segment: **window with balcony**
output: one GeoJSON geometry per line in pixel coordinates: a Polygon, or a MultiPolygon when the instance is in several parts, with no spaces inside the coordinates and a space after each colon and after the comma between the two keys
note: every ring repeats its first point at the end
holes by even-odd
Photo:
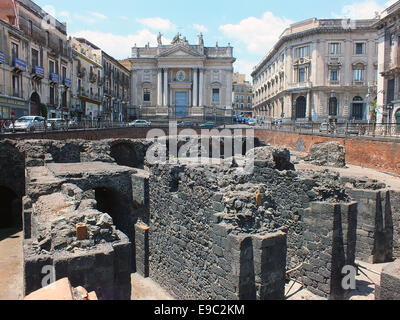
{"type": "Polygon", "coordinates": [[[329,46],[329,54],[332,55],[339,55],[340,53],[340,43],[330,43],[329,46]]]}
{"type": "Polygon", "coordinates": [[[355,69],[354,72],[354,81],[358,81],[359,82],[363,81],[363,71],[365,70],[359,69],[355,69]]]}
{"type": "Polygon", "coordinates": [[[67,77],[67,68],[64,66],[62,66],[62,80],[64,81],[67,77]]]}
{"type": "Polygon", "coordinates": [[[32,68],[36,67],[34,66],[39,66],[39,52],[37,50],[33,49],[31,51],[32,58],[31,62],[32,64],[32,68]]]}
{"type": "Polygon", "coordinates": [[[217,103],[220,102],[220,92],[219,88],[214,88],[212,91],[212,101],[213,103],[217,103]]]}
{"type": "Polygon", "coordinates": [[[146,102],[150,102],[151,100],[151,90],[146,88],[146,89],[143,90],[143,101],[146,102]]]}
{"type": "Polygon", "coordinates": [[[338,70],[330,70],[330,81],[336,82],[336,80],[337,82],[339,78],[338,75],[338,70]]]}
{"type": "Polygon", "coordinates": [[[18,97],[20,97],[20,76],[18,75],[13,75],[12,78],[12,84],[13,92],[13,96],[18,97]]]}
{"type": "Polygon", "coordinates": [[[50,60],[49,61],[49,73],[52,74],[50,73],[55,73],[55,65],[54,61],[50,60]]]}
{"type": "Polygon", "coordinates": [[[298,82],[301,83],[307,82],[306,81],[306,68],[299,68],[298,71],[298,82]]]}
{"type": "Polygon", "coordinates": [[[309,48],[308,46],[304,46],[302,47],[296,48],[295,51],[295,56],[298,58],[303,58],[309,56],[309,48]]]}
{"type": "Polygon", "coordinates": [[[355,54],[357,55],[361,55],[365,54],[365,43],[356,43],[355,46],[355,54]]]}
{"type": "Polygon", "coordinates": [[[15,43],[12,42],[11,45],[11,56],[13,65],[15,63],[15,59],[18,58],[19,58],[19,45],[15,43]]]}

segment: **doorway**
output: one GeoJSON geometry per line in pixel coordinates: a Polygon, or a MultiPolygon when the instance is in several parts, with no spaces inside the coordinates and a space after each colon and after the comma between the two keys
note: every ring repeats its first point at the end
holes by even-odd
{"type": "Polygon", "coordinates": [[[188,96],[187,92],[176,92],[175,95],[175,100],[176,116],[181,117],[186,117],[187,115],[188,100],[188,96]]]}
{"type": "Polygon", "coordinates": [[[30,99],[30,109],[31,115],[36,116],[41,116],[40,104],[40,99],[39,95],[35,92],[33,92],[30,99]]]}
{"type": "Polygon", "coordinates": [[[306,98],[303,96],[301,96],[297,98],[296,103],[296,119],[305,119],[306,117],[306,98]]]}

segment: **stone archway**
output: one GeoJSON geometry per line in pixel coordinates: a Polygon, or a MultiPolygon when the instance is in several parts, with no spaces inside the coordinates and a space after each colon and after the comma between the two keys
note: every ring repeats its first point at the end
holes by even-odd
{"type": "Polygon", "coordinates": [[[41,116],[41,110],[40,105],[41,107],[41,102],[39,94],[37,92],[33,92],[30,99],[30,114],[36,116],[41,116]]]}
{"type": "Polygon", "coordinates": [[[97,210],[112,216],[114,226],[128,237],[131,243],[131,258],[132,271],[135,272],[136,270],[135,233],[134,226],[137,221],[137,218],[134,214],[134,209],[126,197],[121,193],[113,188],[105,187],[99,187],[95,189],[95,199],[97,203],[97,210]]]}
{"type": "Polygon", "coordinates": [[[296,119],[305,119],[306,117],[306,107],[307,103],[306,102],[306,98],[303,96],[301,96],[296,99],[296,119]]]}
{"type": "Polygon", "coordinates": [[[133,168],[136,168],[143,169],[143,162],[139,161],[138,157],[137,156],[136,151],[133,145],[126,143],[120,143],[113,145],[111,148],[111,152],[110,156],[114,158],[118,165],[125,166],[133,168]]]}
{"type": "Polygon", "coordinates": [[[4,186],[0,186],[0,229],[4,229],[15,228],[22,229],[22,201],[21,197],[17,195],[14,191],[9,188],[4,186]]]}

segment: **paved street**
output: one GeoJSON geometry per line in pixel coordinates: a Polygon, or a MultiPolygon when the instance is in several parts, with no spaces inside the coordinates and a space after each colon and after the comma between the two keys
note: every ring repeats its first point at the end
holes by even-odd
{"type": "Polygon", "coordinates": [[[14,229],[0,229],[0,300],[18,300],[22,299],[23,285],[23,276],[22,253],[22,239],[23,237],[22,232],[14,229]]]}

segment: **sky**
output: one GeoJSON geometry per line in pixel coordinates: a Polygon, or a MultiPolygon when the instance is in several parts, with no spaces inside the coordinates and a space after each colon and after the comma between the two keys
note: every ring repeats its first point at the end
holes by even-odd
{"type": "Polygon", "coordinates": [[[234,49],[234,56],[237,60],[234,65],[234,71],[246,74],[248,81],[252,80],[250,75],[253,69],[269,51],[277,41],[282,33],[290,24],[311,18],[327,19],[332,18],[361,19],[374,18],[377,12],[381,12],[387,7],[393,4],[397,0],[337,0],[333,1],[319,0],[283,0],[279,1],[263,0],[147,0],[70,0],[66,1],[52,0],[32,0],[61,22],[67,22],[68,36],[83,37],[101,48],[116,59],[124,59],[130,57],[133,45],[144,46],[149,42],[151,46],[157,45],[157,33],[162,32],[164,44],[168,44],[179,31],[192,44],[197,44],[199,32],[203,33],[205,46],[215,46],[217,42],[220,47],[230,44],[234,49]]]}

